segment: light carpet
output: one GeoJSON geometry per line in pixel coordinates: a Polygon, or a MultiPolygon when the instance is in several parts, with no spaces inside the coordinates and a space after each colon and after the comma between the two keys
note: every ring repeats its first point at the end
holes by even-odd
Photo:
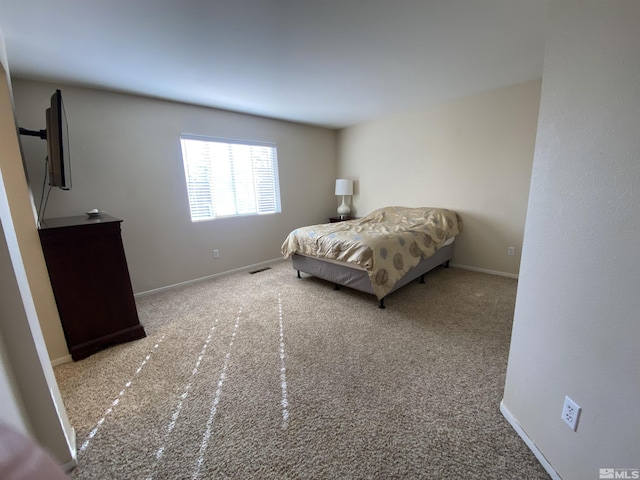
{"type": "Polygon", "coordinates": [[[417,478],[434,479],[549,479],[548,475],[499,412],[505,377],[517,280],[453,268],[439,268],[426,275],[426,284],[413,283],[387,297],[385,310],[378,309],[375,297],[344,288],[336,292],[328,282],[306,276],[299,280],[289,262],[280,262],[257,274],[242,272],[138,298],[138,310],[148,338],[109,348],[83,360],[54,368],[67,411],[78,438],[78,466],[70,476],[75,479],[209,479],[217,478],[314,479],[417,478]]]}

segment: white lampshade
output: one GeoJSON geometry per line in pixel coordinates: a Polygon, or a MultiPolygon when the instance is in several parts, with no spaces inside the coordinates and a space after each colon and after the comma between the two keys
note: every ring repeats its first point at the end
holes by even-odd
{"type": "Polygon", "coordinates": [[[335,195],[353,195],[353,180],[349,179],[337,179],[335,189],[335,195]]]}

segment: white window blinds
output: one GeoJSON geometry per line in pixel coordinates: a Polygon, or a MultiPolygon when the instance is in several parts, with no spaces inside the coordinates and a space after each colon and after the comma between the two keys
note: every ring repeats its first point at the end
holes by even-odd
{"type": "Polygon", "coordinates": [[[269,214],[281,211],[279,190],[276,146],[271,144],[187,136],[181,135],[182,151],[192,222],[231,216],[269,214]]]}

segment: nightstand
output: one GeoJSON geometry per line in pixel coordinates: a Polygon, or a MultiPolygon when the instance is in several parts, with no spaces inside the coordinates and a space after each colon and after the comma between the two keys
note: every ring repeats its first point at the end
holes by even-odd
{"type": "Polygon", "coordinates": [[[349,216],[342,217],[338,216],[336,217],[329,217],[329,222],[331,223],[335,223],[343,221],[347,221],[353,219],[349,216]]]}

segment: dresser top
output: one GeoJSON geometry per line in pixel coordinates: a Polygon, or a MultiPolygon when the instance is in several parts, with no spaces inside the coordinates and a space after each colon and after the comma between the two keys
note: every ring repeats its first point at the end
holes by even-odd
{"type": "Polygon", "coordinates": [[[95,224],[103,223],[122,222],[122,220],[106,214],[102,214],[94,216],[90,216],[85,214],[86,215],[77,216],[54,218],[45,219],[41,221],[40,230],[55,228],[77,226],[95,224]]]}

